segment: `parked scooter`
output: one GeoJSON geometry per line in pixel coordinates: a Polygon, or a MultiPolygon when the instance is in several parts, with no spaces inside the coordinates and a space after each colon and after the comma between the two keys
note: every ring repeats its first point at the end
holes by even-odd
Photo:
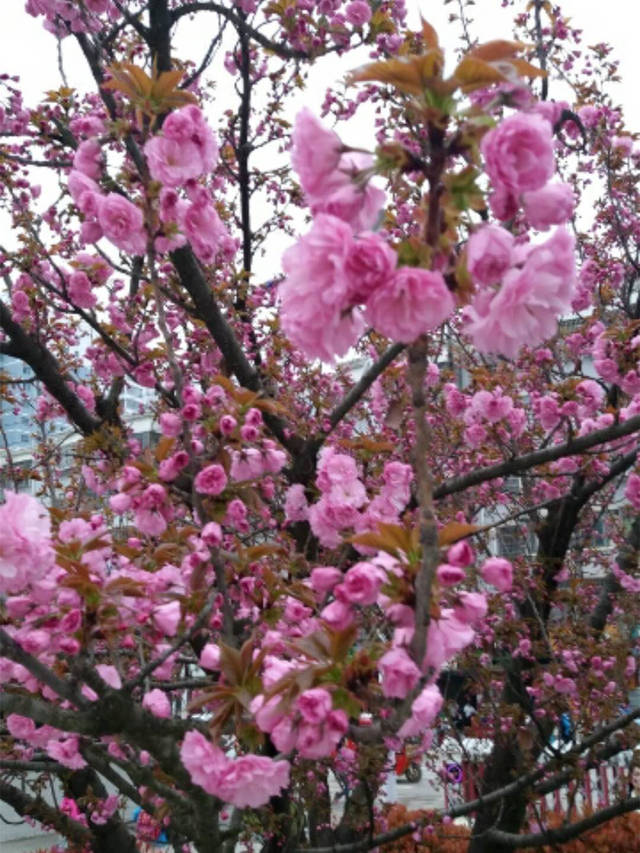
{"type": "Polygon", "coordinates": [[[400,752],[396,752],[396,758],[395,771],[398,778],[404,776],[407,782],[412,783],[418,783],[422,777],[422,770],[419,762],[419,758],[416,754],[417,749],[410,744],[405,744],[403,748],[400,752]]]}

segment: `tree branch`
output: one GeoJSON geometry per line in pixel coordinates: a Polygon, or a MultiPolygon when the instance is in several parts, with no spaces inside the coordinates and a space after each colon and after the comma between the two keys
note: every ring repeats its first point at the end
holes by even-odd
{"type": "Polygon", "coordinates": [[[0,655],[5,657],[21,665],[31,673],[37,680],[51,689],[61,698],[69,701],[79,707],[88,707],[90,703],[79,694],[74,686],[58,676],[50,669],[26,651],[0,627],[0,655]]]}
{"type": "Polygon", "coordinates": [[[75,843],[82,849],[87,843],[90,847],[94,838],[93,834],[85,827],[54,807],[48,805],[41,796],[32,797],[14,786],[0,779],[0,799],[7,803],[21,816],[33,818],[39,821],[43,826],[53,828],[62,835],[75,843]]]}
{"type": "Polygon", "coordinates": [[[343,399],[332,411],[329,416],[330,429],[323,435],[328,436],[333,429],[339,424],[346,415],[360,400],[375,381],[394,360],[407,346],[401,343],[394,343],[382,355],[363,375],[343,399]]]}
{"type": "Polygon", "coordinates": [[[577,455],[597,445],[630,435],[640,429],[640,414],[631,418],[558,445],[541,449],[489,466],[446,480],[434,489],[434,497],[438,499],[457,493],[484,482],[518,473],[566,456],[577,455]]]}
{"type": "Polygon", "coordinates": [[[49,392],[60,404],[67,414],[71,422],[77,426],[84,435],[89,435],[97,431],[101,425],[101,421],[90,414],[80,399],[71,389],[63,377],[58,363],[54,357],[36,338],[29,334],[17,323],[13,319],[10,311],[4,303],[0,301],[0,326],[10,338],[9,354],[25,362],[49,392]]]}
{"type": "Polygon", "coordinates": [[[634,797],[605,808],[579,821],[556,828],[551,828],[542,832],[523,835],[493,830],[487,831],[487,838],[504,846],[516,849],[540,847],[549,844],[559,844],[564,843],[585,833],[618,816],[640,808],[640,797],[634,797]]]}
{"type": "MultiPolygon", "coordinates": [[[[283,59],[312,60],[315,56],[300,50],[291,49],[282,44],[273,41],[248,24],[244,24],[239,14],[230,9],[215,2],[191,2],[182,5],[171,13],[172,24],[186,15],[201,11],[210,11],[218,14],[234,25],[238,30],[244,26],[248,35],[256,42],[266,49],[283,59]]],[[[326,49],[321,55],[338,50],[339,46],[326,49]]]]}

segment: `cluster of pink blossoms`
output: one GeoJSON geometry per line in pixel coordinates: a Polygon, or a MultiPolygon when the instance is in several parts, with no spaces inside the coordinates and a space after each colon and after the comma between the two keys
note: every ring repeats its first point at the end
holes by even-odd
{"type": "Polygon", "coordinates": [[[594,366],[599,376],[606,381],[617,385],[626,393],[632,396],[640,394],[640,335],[634,335],[630,338],[621,331],[611,330],[607,332],[603,330],[596,339],[592,348],[594,366]]]}
{"type": "Polygon", "coordinates": [[[180,753],[182,762],[190,774],[194,783],[199,785],[207,792],[239,808],[256,808],[266,804],[272,796],[276,795],[289,784],[290,764],[286,761],[276,761],[267,757],[250,754],[231,759],[219,748],[215,746],[200,733],[194,731],[186,734],[182,744],[180,753]]]}
{"type": "MultiPolygon", "coordinates": [[[[477,626],[487,614],[487,601],[483,593],[458,590],[451,596],[450,589],[467,580],[466,569],[474,562],[475,556],[468,543],[462,542],[449,547],[447,561],[438,567],[437,578],[443,594],[440,617],[431,621],[428,631],[426,656],[419,667],[408,652],[415,628],[414,611],[410,606],[396,602],[385,594],[384,587],[393,576],[402,577],[406,567],[389,554],[379,553],[370,560],[359,562],[344,572],[333,566],[320,566],[312,570],[308,583],[315,594],[321,620],[334,630],[341,631],[355,623],[362,608],[378,606],[394,628],[391,646],[377,661],[382,692],[388,698],[404,698],[424,680],[425,684],[413,701],[410,715],[398,732],[399,738],[420,735],[429,740],[429,732],[442,705],[442,697],[435,682],[442,667],[458,653],[473,642],[477,626]]],[[[331,687],[322,685],[302,691],[289,707],[284,705],[279,689],[288,689],[297,670],[306,668],[303,661],[283,657],[290,650],[282,639],[295,635],[294,625],[287,629],[287,619],[282,619],[266,640],[275,654],[266,655],[262,675],[263,691],[254,698],[251,707],[257,727],[269,734],[275,746],[283,753],[298,752],[302,758],[319,758],[331,755],[346,729],[348,721],[344,711],[334,708],[331,687]]],[[[508,560],[494,557],[486,560],[478,569],[482,580],[502,593],[510,592],[513,580],[513,568],[508,560]]],[[[305,635],[320,626],[309,609],[289,598],[285,610],[292,619],[304,624],[305,635]]],[[[219,656],[210,654],[215,668],[219,656]]]]}
{"type": "MultiPolygon", "coordinates": [[[[478,289],[472,304],[466,309],[467,331],[478,350],[514,357],[523,344],[535,345],[554,333],[557,317],[570,309],[575,285],[574,239],[564,228],[558,228],[549,240],[539,245],[517,245],[514,236],[499,225],[485,225],[472,235],[468,244],[468,268],[478,289]]],[[[549,182],[555,170],[551,117],[532,112],[513,114],[485,136],[481,145],[487,172],[495,189],[489,202],[496,217],[503,221],[515,217],[521,203],[530,226],[538,230],[546,230],[553,225],[562,225],[572,216],[574,204],[573,192],[567,184],[549,182]]]]}
{"type": "Polygon", "coordinates": [[[341,543],[344,532],[350,529],[359,532],[376,529],[379,522],[395,523],[410,499],[410,485],[413,475],[411,466],[395,461],[386,464],[383,471],[383,482],[379,494],[369,501],[365,487],[359,477],[355,460],[350,455],[337,453],[334,447],[327,446],[319,453],[316,484],[321,494],[319,501],[309,506],[302,486],[296,483],[288,489],[285,501],[285,519],[290,522],[308,520],[314,534],[325,547],[335,548],[341,543]]]}
{"type": "Polygon", "coordinates": [[[260,694],[253,700],[251,707],[256,723],[261,730],[268,733],[276,748],[283,753],[290,753],[295,749],[302,758],[314,759],[325,757],[332,753],[347,731],[349,719],[343,710],[334,710],[331,695],[325,688],[317,687],[304,691],[297,697],[291,711],[284,714],[280,708],[282,698],[278,695],[265,700],[264,695],[260,694]]]}
{"type": "Polygon", "coordinates": [[[54,565],[54,554],[51,541],[51,530],[49,514],[39,501],[30,496],[6,491],[5,502],[0,508],[0,594],[20,592],[27,584],[40,580],[54,565]]]}
{"type": "Polygon", "coordinates": [[[550,239],[539,245],[515,245],[515,240],[509,232],[497,225],[488,225],[471,235],[468,246],[468,267],[479,288],[471,305],[465,311],[467,323],[466,330],[476,347],[483,352],[493,352],[514,358],[523,345],[535,346],[554,333],[558,316],[569,310],[575,281],[574,237],[564,228],[557,229],[550,239]]]}
{"type": "Polygon", "coordinates": [[[448,413],[455,418],[462,416],[465,426],[465,442],[472,448],[479,448],[487,438],[490,430],[496,431],[499,436],[506,439],[509,434],[514,437],[521,435],[526,425],[526,415],[523,408],[514,406],[513,398],[504,394],[499,386],[491,391],[481,390],[470,396],[458,390],[455,385],[448,383],[444,386],[445,404],[448,413]]]}
{"type": "Polygon", "coordinates": [[[152,178],[162,184],[159,200],[158,211],[164,234],[156,237],[155,246],[158,251],[166,252],[184,245],[188,240],[199,260],[207,264],[212,263],[218,253],[231,257],[236,247],[214,206],[207,190],[196,182],[198,178],[211,172],[218,161],[218,145],[198,106],[190,105],[173,112],[165,119],[161,132],[147,141],[144,149],[152,178]],[[185,190],[188,201],[179,195],[179,189],[185,190]]]}
{"type": "Polygon", "coordinates": [[[454,310],[454,300],[440,273],[417,268],[397,267],[397,256],[382,235],[371,230],[378,221],[385,194],[367,181],[367,171],[371,166],[371,157],[346,151],[338,136],[324,127],[306,108],[297,117],[293,135],[292,162],[314,216],[312,229],[284,253],[282,263],[286,277],[280,287],[282,327],[293,343],[309,357],[332,361],[336,355],[343,355],[357,342],[367,323],[386,336],[406,343],[441,324],[454,310]]]}
{"type": "Polygon", "coordinates": [[[62,39],[71,32],[75,33],[90,32],[98,32],[110,21],[118,20],[122,16],[120,12],[111,0],[86,0],[81,4],[68,0],[26,0],[25,11],[35,17],[44,16],[45,22],[45,28],[62,39]],[[107,16],[107,20],[98,18],[101,14],[107,16]]]}
{"type": "MultiPolygon", "coordinates": [[[[154,237],[155,250],[163,253],[184,245],[189,241],[197,257],[204,263],[212,263],[219,253],[229,257],[235,252],[236,246],[219,216],[206,189],[197,182],[200,177],[210,173],[218,161],[218,148],[214,136],[197,105],[189,105],[168,114],[160,133],[148,140],[144,149],[151,177],[162,184],[157,206],[162,231],[154,237]],[[181,188],[186,192],[186,199],[179,195],[181,188]]],[[[114,193],[103,194],[97,182],[102,172],[102,157],[100,145],[96,138],[89,138],[80,143],[74,157],[73,169],[69,175],[68,188],[74,202],[84,217],[80,238],[86,243],[95,242],[104,237],[121,250],[133,255],[143,255],[147,250],[148,234],[142,209],[122,195],[114,193]]]]}
{"type": "MultiPolygon", "coordinates": [[[[149,536],[161,536],[174,516],[167,484],[174,483],[189,465],[194,475],[194,490],[201,495],[215,497],[222,494],[228,485],[253,479],[260,480],[260,488],[264,495],[273,497],[275,486],[269,475],[278,474],[287,462],[287,454],[272,440],[264,437],[262,412],[257,408],[251,407],[245,411],[241,422],[227,410],[227,394],[220,385],[212,384],[205,393],[190,384],[181,389],[183,405],[180,410],[162,413],[159,418],[160,431],[168,439],[176,439],[173,451],[160,461],[157,470],[158,482],[149,482],[135,465],[124,465],[115,484],[116,492],[110,499],[111,510],[119,514],[132,513],[138,531],[149,536]],[[228,470],[220,462],[207,459],[207,439],[211,433],[211,418],[215,418],[217,427],[231,461],[228,470]],[[188,431],[190,439],[188,446],[176,446],[177,442],[188,431]]],[[[247,530],[247,507],[239,497],[228,501],[225,522],[239,530],[247,530]]]]}

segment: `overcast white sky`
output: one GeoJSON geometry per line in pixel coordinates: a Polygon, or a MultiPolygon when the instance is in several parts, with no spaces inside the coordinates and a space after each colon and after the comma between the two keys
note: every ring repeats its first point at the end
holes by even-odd
{"type": "MultiPolygon", "coordinates": [[[[640,51],[636,36],[640,29],[640,4],[633,0],[565,0],[561,9],[584,31],[586,43],[605,41],[614,45],[616,55],[620,60],[623,83],[619,88],[618,100],[624,105],[630,130],[640,130],[640,100],[638,96],[640,76],[640,51]]],[[[42,91],[59,86],[60,80],[57,65],[55,39],[43,29],[41,21],[32,18],[24,12],[24,0],[2,0],[2,27],[0,31],[0,71],[21,76],[28,102],[33,104],[42,91]]],[[[502,9],[500,0],[478,0],[471,10],[475,18],[474,29],[482,40],[509,35],[513,9],[502,9]]],[[[458,31],[446,23],[449,14],[456,9],[458,3],[452,2],[445,7],[442,0],[407,0],[411,23],[417,25],[419,11],[436,26],[444,43],[454,44],[458,31]]],[[[65,63],[71,85],[77,84],[77,73],[82,67],[71,39],[64,41],[65,63]]],[[[323,68],[319,87],[328,83],[326,63],[318,63],[323,68]]],[[[343,71],[337,62],[334,67],[337,78],[343,71]]],[[[524,7],[524,1],[519,6],[524,7]]]]}

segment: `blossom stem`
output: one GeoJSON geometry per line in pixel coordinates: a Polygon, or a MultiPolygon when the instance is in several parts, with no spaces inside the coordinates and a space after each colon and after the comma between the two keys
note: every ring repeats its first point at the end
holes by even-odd
{"type": "Polygon", "coordinates": [[[431,593],[434,575],[439,561],[438,534],[434,509],[433,486],[433,477],[427,461],[429,449],[431,445],[430,432],[426,417],[426,400],[424,389],[427,362],[428,338],[422,334],[409,348],[408,381],[411,391],[416,434],[412,460],[417,488],[421,552],[421,560],[415,582],[415,631],[411,646],[412,657],[417,665],[421,666],[425,655],[427,634],[430,618],[431,593]]]}

